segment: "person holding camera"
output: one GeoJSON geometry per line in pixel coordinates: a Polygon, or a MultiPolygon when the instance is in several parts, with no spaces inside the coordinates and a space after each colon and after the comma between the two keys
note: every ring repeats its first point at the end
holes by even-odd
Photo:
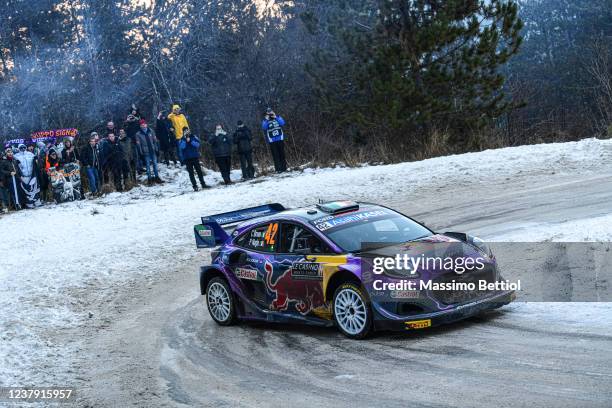
{"type": "Polygon", "coordinates": [[[266,140],[270,147],[270,148],[274,163],[275,170],[278,174],[287,170],[284,147],[284,136],[283,127],[285,123],[284,119],[279,115],[276,115],[274,111],[270,108],[267,108],[264,120],[262,122],[262,128],[265,134],[266,140]]]}
{"type": "Polygon", "coordinates": [[[203,189],[208,188],[204,180],[202,171],[199,159],[200,159],[200,140],[196,135],[192,135],[190,129],[187,127],[183,127],[183,136],[179,144],[183,159],[194,191],[198,191],[198,187],[196,182],[194,170],[197,174],[201,185],[203,189]]]}

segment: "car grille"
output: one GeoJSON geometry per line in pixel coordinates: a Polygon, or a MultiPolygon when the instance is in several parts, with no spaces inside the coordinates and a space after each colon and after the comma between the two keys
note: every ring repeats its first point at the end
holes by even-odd
{"type": "Polygon", "coordinates": [[[486,296],[492,293],[492,291],[482,290],[478,290],[478,286],[479,280],[485,280],[490,283],[495,281],[495,265],[487,265],[481,270],[475,270],[466,272],[460,275],[453,272],[447,273],[433,279],[433,283],[452,283],[453,279],[457,283],[473,283],[475,286],[475,290],[430,290],[434,299],[445,304],[460,304],[469,302],[486,296]]]}

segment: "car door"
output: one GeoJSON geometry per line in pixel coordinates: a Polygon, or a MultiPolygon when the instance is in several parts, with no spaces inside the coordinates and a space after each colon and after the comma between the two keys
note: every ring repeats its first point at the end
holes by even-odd
{"type": "Polygon", "coordinates": [[[234,243],[236,248],[229,257],[228,262],[228,267],[241,282],[244,289],[244,295],[253,301],[262,309],[269,309],[269,306],[273,299],[266,287],[266,279],[268,271],[272,269],[275,262],[275,256],[278,245],[278,236],[279,222],[272,222],[254,226],[239,236],[234,243]]]}
{"type": "Polygon", "coordinates": [[[275,262],[266,277],[266,285],[272,296],[272,300],[270,304],[271,309],[299,315],[307,315],[319,308],[326,308],[323,288],[323,271],[324,263],[317,258],[332,251],[313,231],[298,222],[283,222],[280,227],[279,240],[275,262]]]}

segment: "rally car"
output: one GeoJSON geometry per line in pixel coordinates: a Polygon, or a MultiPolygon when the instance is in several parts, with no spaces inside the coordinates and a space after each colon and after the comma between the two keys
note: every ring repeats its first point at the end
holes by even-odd
{"type": "Polygon", "coordinates": [[[478,280],[501,281],[495,258],[489,249],[481,240],[462,233],[436,233],[420,223],[394,210],[380,205],[347,201],[333,201],[296,209],[287,209],[278,203],[202,217],[202,223],[194,226],[196,245],[200,248],[211,248],[211,265],[201,266],[199,283],[212,319],[220,325],[230,325],[239,320],[253,320],[335,326],[346,336],[357,339],[364,338],[374,330],[415,330],[455,321],[507,304],[514,299],[514,292],[509,290],[464,289],[478,280]],[[410,270],[373,271],[376,256],[390,257],[408,254],[417,257],[441,252],[450,260],[468,257],[480,257],[483,268],[468,272],[421,266],[410,270]],[[441,290],[445,285],[453,289],[441,290]]]}

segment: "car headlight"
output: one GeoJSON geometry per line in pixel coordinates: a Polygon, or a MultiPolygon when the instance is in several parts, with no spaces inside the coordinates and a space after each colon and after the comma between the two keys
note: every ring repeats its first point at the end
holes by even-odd
{"type": "Polygon", "coordinates": [[[489,257],[493,258],[493,253],[489,246],[485,242],[485,241],[477,237],[471,236],[469,238],[469,242],[479,249],[482,252],[489,257]]]}
{"type": "Polygon", "coordinates": [[[392,278],[403,279],[410,279],[419,278],[420,274],[418,270],[413,271],[412,269],[385,269],[383,273],[387,276],[392,278]]]}

